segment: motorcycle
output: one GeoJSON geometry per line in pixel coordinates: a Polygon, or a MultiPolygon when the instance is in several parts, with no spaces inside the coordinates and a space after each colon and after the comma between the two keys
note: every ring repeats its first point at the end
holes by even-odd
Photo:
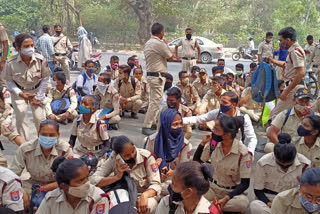
{"type": "Polygon", "coordinates": [[[246,53],[246,52],[245,48],[241,47],[240,47],[238,52],[234,52],[232,55],[232,59],[235,61],[237,61],[242,57],[244,59],[249,59],[253,61],[254,62],[256,62],[258,59],[258,55],[257,57],[258,50],[249,50],[251,51],[246,53]]]}

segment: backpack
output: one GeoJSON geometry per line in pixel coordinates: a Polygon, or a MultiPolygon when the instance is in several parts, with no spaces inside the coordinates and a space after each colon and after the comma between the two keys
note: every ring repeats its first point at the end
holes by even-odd
{"type": "Polygon", "coordinates": [[[252,99],[256,102],[263,103],[275,100],[276,99],[278,94],[277,85],[276,72],[274,67],[270,63],[266,63],[264,62],[265,58],[262,58],[261,63],[257,69],[256,69],[252,75],[251,82],[251,91],[252,99]]]}
{"type": "MultiPolygon", "coordinates": [[[[131,80],[131,83],[134,90],[136,85],[135,78],[132,76],[130,76],[131,80]]],[[[120,91],[120,89],[122,84],[122,80],[119,80],[118,86],[120,91]]]]}
{"type": "Polygon", "coordinates": [[[39,208],[42,201],[47,193],[47,191],[42,191],[39,189],[40,187],[39,185],[35,184],[32,185],[32,190],[31,195],[29,213],[31,214],[35,214],[37,209],[34,208],[39,208]]]}
{"type": "Polygon", "coordinates": [[[64,98],[65,95],[69,93],[70,88],[68,88],[66,92],[62,95],[62,99],[56,100],[52,102],[51,103],[51,107],[52,111],[55,115],[59,115],[65,113],[68,109],[70,107],[71,103],[69,98],[64,98]]]}
{"type": "MultiPolygon", "coordinates": [[[[87,80],[87,76],[85,71],[84,73],[81,74],[83,78],[83,85],[81,86],[84,86],[87,80]]],[[[77,81],[76,81],[72,84],[72,88],[78,93],[77,86],[77,81]]],[[[95,82],[96,76],[97,75],[93,74],[92,73],[93,77],[94,82],[95,82]]]]}

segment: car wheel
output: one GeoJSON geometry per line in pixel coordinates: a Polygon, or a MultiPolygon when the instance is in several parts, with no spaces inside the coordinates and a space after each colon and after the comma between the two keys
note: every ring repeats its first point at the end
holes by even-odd
{"type": "Polygon", "coordinates": [[[240,58],[240,54],[238,53],[233,53],[232,56],[232,58],[234,61],[238,61],[240,58]]]}
{"type": "Polygon", "coordinates": [[[206,63],[207,64],[212,62],[212,58],[211,54],[210,54],[206,52],[205,52],[201,54],[201,61],[202,63],[206,63]]]}

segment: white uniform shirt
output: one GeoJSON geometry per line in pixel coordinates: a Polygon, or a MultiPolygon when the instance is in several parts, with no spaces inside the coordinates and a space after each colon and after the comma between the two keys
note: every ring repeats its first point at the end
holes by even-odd
{"type": "Polygon", "coordinates": [[[83,84],[84,80],[83,75],[79,75],[77,79],[77,85],[76,83],[77,88],[80,87],[80,88],[82,87],[83,92],[88,95],[94,94],[93,93],[93,87],[97,85],[97,76],[94,74],[93,73],[91,79],[87,74],[86,72],[86,74],[87,78],[85,84],[83,84]]]}

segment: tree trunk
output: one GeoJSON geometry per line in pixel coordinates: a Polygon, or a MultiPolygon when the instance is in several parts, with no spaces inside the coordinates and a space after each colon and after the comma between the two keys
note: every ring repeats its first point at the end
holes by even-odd
{"type": "Polygon", "coordinates": [[[74,13],[77,17],[79,24],[79,26],[82,26],[82,20],[80,15],[80,11],[76,9],[74,5],[70,4],[68,0],[63,0],[66,2],[64,3],[68,5],[68,6],[74,13]]]}
{"type": "Polygon", "coordinates": [[[305,24],[307,24],[309,17],[312,6],[312,1],[314,0],[310,0],[309,6],[306,16],[305,20],[305,24]]]}
{"type": "Polygon", "coordinates": [[[128,3],[132,8],[138,17],[139,19],[139,26],[138,33],[140,44],[143,44],[150,38],[151,34],[151,28],[153,20],[152,19],[152,5],[150,1],[151,0],[128,0],[128,3]]]}

